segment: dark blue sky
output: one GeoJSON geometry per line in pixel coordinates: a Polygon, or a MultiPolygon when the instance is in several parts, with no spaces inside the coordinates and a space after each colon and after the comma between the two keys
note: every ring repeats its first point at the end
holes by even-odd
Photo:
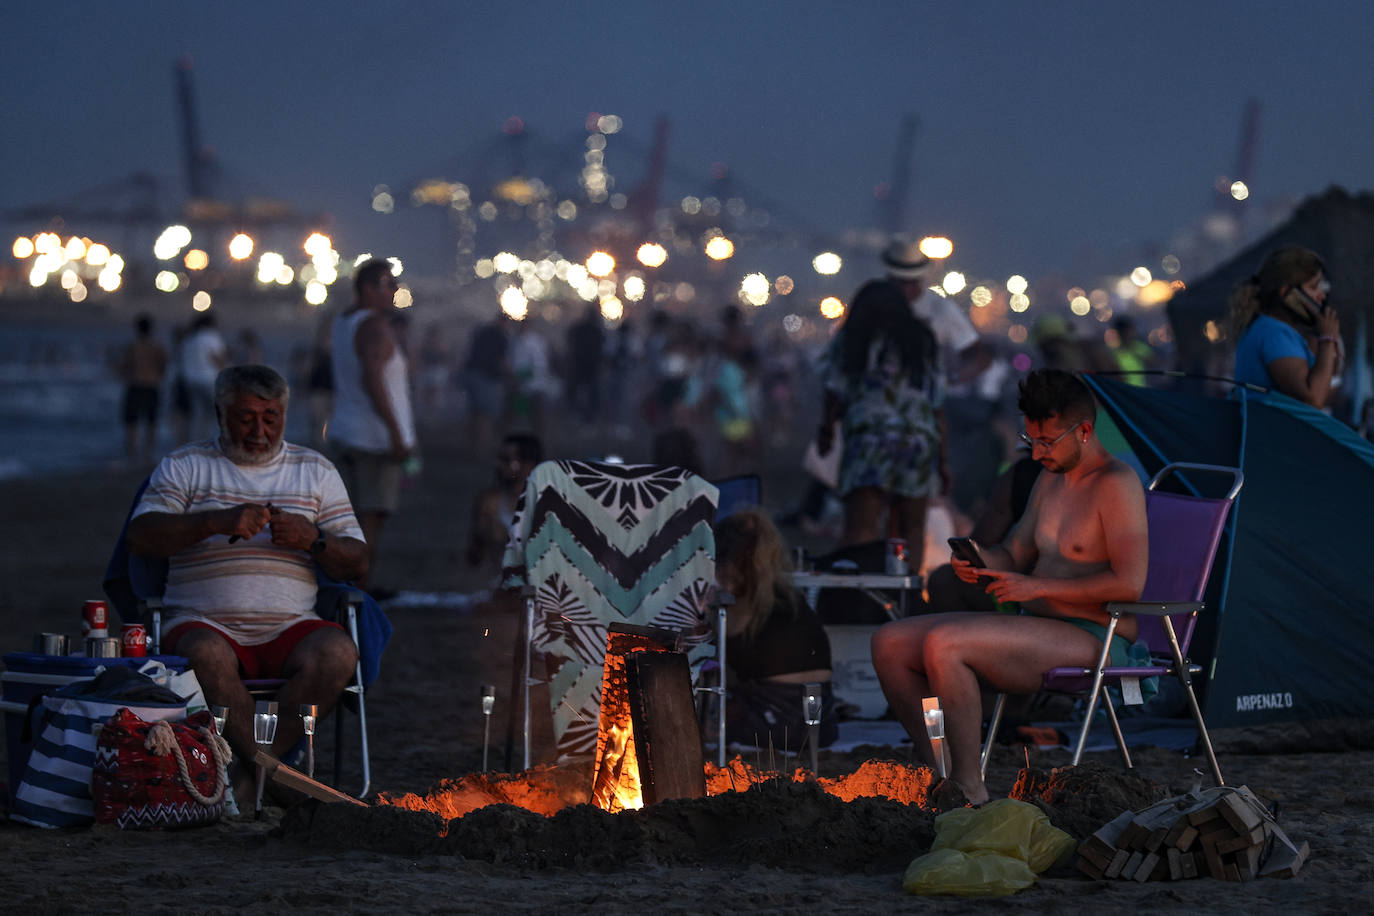
{"type": "MultiPolygon", "coordinates": [[[[194,55],[203,135],[238,186],[334,213],[337,248],[392,250],[426,224],[414,213],[382,218],[368,208],[372,185],[456,172],[459,155],[491,140],[512,114],[545,139],[575,137],[588,111],[619,114],[628,137],[645,146],[659,112],[672,118],[671,159],[677,168],[705,175],[714,161],[727,162],[738,180],[803,213],[815,227],[837,231],[874,222],[873,186],[890,178],[898,125],[908,111],[920,117],[909,224],[912,232],[949,234],[958,245],[952,264],[987,277],[1129,271],[1147,244],[1166,251],[1175,232],[1197,222],[1211,206],[1212,181],[1234,170],[1242,107],[1250,96],[1264,104],[1252,204],[1300,198],[1338,183],[1354,191],[1374,187],[1374,5],[1353,2],[951,3],[700,2],[599,5],[539,1],[505,5],[426,2],[304,4],[253,0],[214,4],[141,2],[10,5],[4,14],[0,61],[5,141],[0,148],[0,198],[9,206],[57,199],[141,169],[156,172],[178,191],[183,180],[171,71],[178,54],[194,55]]],[[[638,163],[618,169],[613,138],[606,163],[626,187],[640,178],[638,163]]]]}

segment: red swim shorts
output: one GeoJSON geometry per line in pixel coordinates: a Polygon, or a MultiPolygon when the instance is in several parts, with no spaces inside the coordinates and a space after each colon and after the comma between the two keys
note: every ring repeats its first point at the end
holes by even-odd
{"type": "Polygon", "coordinates": [[[176,626],[168,635],[162,648],[164,653],[175,654],[178,643],[187,634],[196,630],[208,630],[226,641],[237,656],[243,679],[247,680],[281,677],[285,663],[293,650],[310,633],[323,628],[333,628],[346,633],[339,624],[321,619],[308,619],[295,624],[267,643],[245,646],[238,643],[218,629],[200,621],[190,621],[176,626]]]}

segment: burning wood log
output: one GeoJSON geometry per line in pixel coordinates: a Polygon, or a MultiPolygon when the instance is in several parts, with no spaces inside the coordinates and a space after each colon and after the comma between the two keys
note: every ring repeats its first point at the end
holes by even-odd
{"type": "Polygon", "coordinates": [[[1207,875],[1219,880],[1248,881],[1258,877],[1292,877],[1311,854],[1307,842],[1296,845],[1280,829],[1271,811],[1246,787],[1199,790],[1161,802],[1136,812],[1126,811],[1082,842],[1078,851],[1077,869],[1094,878],[1117,878],[1125,880],[1177,880],[1207,875]]]}
{"type": "Polygon", "coordinates": [[[592,798],[592,803],[612,812],[652,804],[668,798],[692,798],[706,795],[703,756],[686,655],[676,651],[677,634],[662,629],[616,624],[608,632],[604,666],[592,798]]]}

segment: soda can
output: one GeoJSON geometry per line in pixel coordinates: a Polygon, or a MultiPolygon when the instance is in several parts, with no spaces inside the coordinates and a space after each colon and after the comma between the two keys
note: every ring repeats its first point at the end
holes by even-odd
{"type": "Polygon", "coordinates": [[[122,652],[124,657],[141,657],[147,655],[147,633],[145,627],[138,623],[128,623],[123,626],[122,635],[122,652]]]}
{"type": "Polygon", "coordinates": [[[886,574],[892,576],[907,576],[910,572],[907,540],[900,538],[892,538],[887,540],[886,565],[886,574]]]}
{"type": "Polygon", "coordinates": [[[103,600],[93,599],[84,601],[82,611],[82,629],[83,637],[90,638],[108,638],[108,612],[107,603],[103,600]]]}

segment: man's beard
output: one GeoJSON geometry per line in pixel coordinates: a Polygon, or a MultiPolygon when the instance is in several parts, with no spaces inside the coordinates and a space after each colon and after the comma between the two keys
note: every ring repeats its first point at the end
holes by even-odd
{"type": "Polygon", "coordinates": [[[266,451],[253,451],[234,443],[228,435],[221,431],[220,446],[223,453],[235,464],[245,466],[263,466],[275,459],[280,452],[281,440],[270,444],[266,451]]]}

